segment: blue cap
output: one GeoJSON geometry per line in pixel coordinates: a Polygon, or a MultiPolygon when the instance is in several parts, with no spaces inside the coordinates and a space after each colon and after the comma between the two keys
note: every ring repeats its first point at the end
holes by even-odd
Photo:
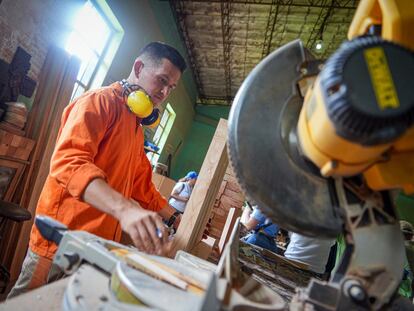
{"type": "Polygon", "coordinates": [[[195,171],[192,171],[188,172],[186,176],[185,177],[185,178],[190,179],[195,179],[199,176],[198,175],[195,171]]]}

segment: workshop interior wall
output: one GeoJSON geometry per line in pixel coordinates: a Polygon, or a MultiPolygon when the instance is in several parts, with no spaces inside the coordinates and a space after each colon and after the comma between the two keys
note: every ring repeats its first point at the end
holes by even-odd
{"type": "Polygon", "coordinates": [[[196,121],[195,120],[192,124],[187,140],[184,142],[181,153],[177,157],[177,165],[173,168],[172,172],[171,177],[176,180],[186,175],[188,171],[192,171],[193,170],[199,172],[212,139],[215,131],[215,127],[211,125],[196,121]]]}
{"type": "Polygon", "coordinates": [[[397,195],[395,199],[395,203],[400,219],[408,221],[412,224],[414,225],[414,195],[406,195],[402,192],[397,195]]]}
{"type": "Polygon", "coordinates": [[[184,176],[188,171],[192,170],[199,171],[203,162],[209,146],[211,142],[219,120],[220,118],[227,119],[229,113],[230,107],[212,106],[205,106],[197,105],[195,109],[196,113],[193,124],[192,125],[188,137],[183,144],[181,153],[177,157],[177,164],[172,171],[171,178],[178,179],[184,176]]]}

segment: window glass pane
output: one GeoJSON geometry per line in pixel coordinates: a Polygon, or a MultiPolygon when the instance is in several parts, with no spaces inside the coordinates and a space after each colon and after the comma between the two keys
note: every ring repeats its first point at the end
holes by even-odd
{"type": "Polygon", "coordinates": [[[151,162],[153,165],[157,163],[159,158],[159,155],[158,154],[154,154],[152,158],[151,162]]]}
{"type": "Polygon", "coordinates": [[[160,126],[162,126],[164,128],[167,122],[170,115],[170,114],[167,109],[165,109],[160,122],[160,126]]]}
{"type": "Polygon", "coordinates": [[[108,71],[108,68],[109,66],[102,64],[101,64],[98,69],[96,73],[92,83],[90,86],[91,89],[97,88],[101,86],[105,78],[108,71]]]}
{"type": "Polygon", "coordinates": [[[74,90],[72,94],[71,101],[72,101],[76,98],[78,97],[85,92],[85,90],[77,81],[75,84],[74,90]]]}
{"type": "Polygon", "coordinates": [[[93,52],[92,51],[85,43],[81,36],[79,36],[77,32],[72,32],[69,37],[65,48],[69,53],[77,56],[83,61],[87,60],[93,56],[93,52]]]}
{"type": "Polygon", "coordinates": [[[154,144],[158,145],[158,144],[163,132],[163,128],[162,127],[158,127],[158,128],[154,136],[153,141],[154,144]]]}
{"type": "Polygon", "coordinates": [[[93,49],[100,54],[102,51],[109,37],[110,30],[104,20],[98,12],[90,2],[87,2],[75,21],[74,30],[81,34],[85,42],[93,49]]]}
{"type": "MultiPolygon", "coordinates": [[[[73,30],[69,37],[65,48],[68,52],[77,56],[81,59],[81,64],[77,79],[85,85],[89,85],[96,67],[103,52],[104,52],[104,48],[111,35],[111,30],[99,12],[89,0],[83,7],[77,16],[73,25],[73,30]]],[[[109,66],[105,66],[107,70],[109,66]]],[[[101,77],[101,84],[103,80],[101,77]]]]}
{"type": "Polygon", "coordinates": [[[79,79],[83,84],[88,85],[94,71],[98,62],[98,57],[94,55],[86,62],[86,67],[81,77],[78,77],[78,81],[79,79]]]}

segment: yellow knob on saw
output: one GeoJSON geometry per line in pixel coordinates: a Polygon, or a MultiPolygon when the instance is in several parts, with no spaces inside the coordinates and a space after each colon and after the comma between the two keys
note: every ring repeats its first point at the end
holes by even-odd
{"type": "Polygon", "coordinates": [[[135,114],[140,118],[144,118],[148,116],[152,113],[153,109],[153,104],[150,98],[145,92],[141,90],[137,90],[128,95],[127,102],[127,104],[131,111],[135,114]]]}

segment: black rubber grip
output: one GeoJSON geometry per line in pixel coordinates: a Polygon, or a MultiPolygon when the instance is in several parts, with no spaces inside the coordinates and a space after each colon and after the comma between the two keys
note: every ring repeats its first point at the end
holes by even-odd
{"type": "Polygon", "coordinates": [[[47,240],[56,243],[58,246],[64,234],[68,229],[65,225],[52,218],[48,216],[42,215],[37,215],[35,218],[35,223],[42,236],[47,240]]]}

